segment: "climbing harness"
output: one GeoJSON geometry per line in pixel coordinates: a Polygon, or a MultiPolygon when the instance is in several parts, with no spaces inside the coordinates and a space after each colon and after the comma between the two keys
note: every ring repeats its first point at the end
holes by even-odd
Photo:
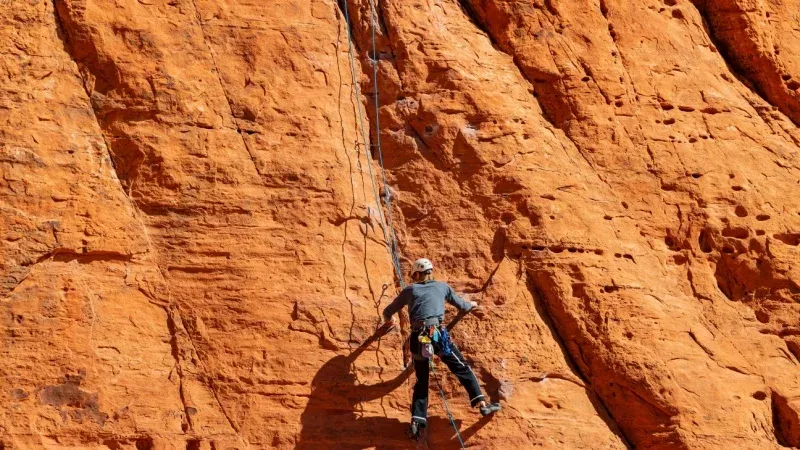
{"type": "Polygon", "coordinates": [[[442,327],[441,330],[440,344],[443,356],[448,356],[452,355],[453,351],[452,341],[451,341],[449,333],[446,327],[442,327]]]}
{"type": "MultiPolygon", "coordinates": [[[[378,213],[386,244],[390,252],[393,266],[402,289],[406,286],[403,276],[400,261],[400,252],[397,244],[396,233],[393,223],[391,199],[391,190],[387,182],[380,139],[379,102],[379,93],[377,73],[378,57],[376,47],[375,27],[376,12],[373,0],[369,0],[371,18],[370,22],[372,43],[372,53],[371,58],[373,69],[374,102],[375,106],[376,138],[375,148],[377,152],[380,166],[384,193],[383,199],[386,206],[386,222],[380,206],[381,198],[377,190],[375,177],[369,156],[366,161],[371,181],[373,193],[378,207],[378,213]]],[[[354,54],[348,4],[346,0],[341,2],[344,11],[346,31],[348,38],[348,54],[350,63],[351,75],[356,97],[356,107],[360,130],[365,150],[367,146],[367,136],[361,102],[357,100],[361,97],[355,66],[354,54]]]]}
{"type": "Polygon", "coordinates": [[[423,358],[428,359],[432,358],[435,352],[433,347],[432,338],[424,334],[420,334],[418,337],[418,341],[420,342],[420,352],[423,358]]]}
{"type": "Polygon", "coordinates": [[[437,343],[443,356],[450,356],[453,352],[453,348],[448,331],[445,327],[441,327],[432,325],[428,327],[427,332],[418,334],[418,339],[422,356],[427,359],[432,357],[435,353],[433,345],[437,343]]]}

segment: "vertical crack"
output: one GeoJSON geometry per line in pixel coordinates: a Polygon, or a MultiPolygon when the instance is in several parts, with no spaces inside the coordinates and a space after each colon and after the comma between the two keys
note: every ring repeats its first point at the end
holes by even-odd
{"type": "Polygon", "coordinates": [[[587,365],[581,360],[579,364],[573,357],[566,344],[566,340],[562,336],[557,323],[551,315],[549,303],[544,293],[536,284],[532,277],[526,273],[527,285],[533,299],[535,309],[550,331],[553,338],[559,347],[568,366],[584,382],[586,391],[591,402],[597,410],[599,416],[604,420],[611,431],[620,438],[628,449],[635,448],[631,440],[625,433],[601,397],[596,391],[589,377],[584,372],[587,365]]]}
{"type": "Polygon", "coordinates": [[[175,361],[175,370],[178,376],[179,388],[179,394],[184,412],[184,417],[182,421],[182,429],[185,433],[193,430],[193,426],[191,417],[194,412],[187,403],[184,386],[184,378],[180,345],[178,338],[177,324],[171,312],[170,305],[162,306],[167,316],[167,324],[171,337],[170,342],[172,354],[175,361]]]}
{"type": "Polygon", "coordinates": [[[787,447],[796,448],[800,446],[800,418],[790,405],[788,399],[777,391],[773,391],[771,397],[771,407],[773,431],[776,440],[781,447],[787,447]]]}
{"type": "Polygon", "coordinates": [[[234,105],[230,96],[223,82],[222,77],[217,60],[217,55],[209,41],[202,19],[200,15],[196,0],[192,0],[192,4],[195,16],[205,44],[211,57],[213,67],[212,68],[217,77],[218,84],[229,108],[229,112],[234,125],[239,135],[257,174],[262,177],[261,171],[259,169],[255,156],[246,139],[239,123],[239,119],[234,115],[234,105]]]}
{"type": "Polygon", "coordinates": [[[479,30],[483,32],[487,36],[494,47],[500,49],[493,35],[490,33],[488,25],[482,19],[472,4],[470,0],[458,0],[458,3],[462,11],[479,30]]]}
{"type": "Polygon", "coordinates": [[[485,35],[495,50],[510,57],[521,76],[534,88],[533,96],[537,103],[544,119],[551,125],[557,128],[562,128],[555,122],[555,115],[548,111],[535,91],[541,89],[542,83],[530,79],[516,55],[511,54],[503,48],[497,40],[495,35],[491,31],[489,25],[485,22],[472,3],[472,0],[458,0],[460,9],[474,26],[478,30],[485,35]]]}
{"type": "MultiPolygon", "coordinates": [[[[779,62],[759,51],[758,33],[747,20],[747,12],[735,1],[726,2],[733,9],[724,9],[713,0],[692,0],[691,4],[695,7],[702,20],[703,30],[731,73],[746,87],[766,104],[779,109],[795,126],[800,126],[800,98],[795,90],[787,87],[786,82],[791,83],[791,75],[782,73],[779,62]],[[726,36],[723,29],[725,25],[730,25],[728,31],[733,30],[733,35],[726,36]],[[739,51],[733,46],[738,44],[745,47],[739,51]],[[731,19],[731,15],[738,15],[741,21],[731,19]],[[748,62],[752,64],[757,67],[748,67],[748,62]],[[782,80],[782,76],[789,77],[782,80]]],[[[749,102],[765,122],[769,122],[764,113],[763,106],[749,102]]]]}
{"type": "MultiPolygon", "coordinates": [[[[112,153],[110,144],[104,132],[96,113],[94,102],[87,81],[79,69],[77,75],[79,78],[90,107],[92,111],[92,115],[100,133],[108,156],[114,170],[118,182],[119,180],[117,165],[116,161],[112,153]]],[[[66,52],[73,62],[80,67],[77,61],[72,54],[72,46],[69,35],[66,31],[59,10],[57,0],[52,0],[53,12],[58,36],[62,41],[66,52]]],[[[121,183],[120,188],[125,195],[133,204],[133,199],[129,197],[121,183]]]]}
{"type": "MultiPolygon", "coordinates": [[[[516,56],[500,45],[487,23],[481,19],[480,15],[472,3],[475,0],[458,0],[461,9],[473,25],[487,37],[494,48],[499,52],[508,56],[512,61],[519,75],[531,85],[534,90],[532,94],[539,107],[542,118],[555,129],[561,131],[559,135],[567,139],[592,170],[593,174],[613,192],[614,190],[583,149],[566,130],[567,120],[559,119],[559,114],[547,106],[540,98],[537,90],[547,90],[547,97],[555,99],[571,110],[570,114],[575,115],[572,111],[573,107],[557,90],[548,85],[560,80],[560,78],[548,81],[532,79],[516,56]]],[[[569,158],[568,150],[564,148],[565,152],[569,158]]],[[[554,7],[550,4],[549,8],[554,7]]]]}

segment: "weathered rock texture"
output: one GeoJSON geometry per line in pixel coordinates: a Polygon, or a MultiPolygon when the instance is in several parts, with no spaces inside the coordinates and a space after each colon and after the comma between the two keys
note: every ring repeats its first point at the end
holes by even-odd
{"type": "MultiPolygon", "coordinates": [[[[415,448],[403,435],[413,375],[403,369],[402,332],[375,338],[380,311],[398,290],[388,250],[386,193],[390,196],[403,265],[422,254],[434,260],[438,276],[486,307],[484,317],[465,317],[453,334],[491,396],[506,408],[494,419],[478,419],[452,377],[441,381],[470,448],[764,449],[800,446],[800,158],[800,35],[796,0],[531,1],[493,0],[293,0],[262,2],[203,0],[31,0],[0,3],[0,449],[98,449],[415,448]],[[380,137],[389,187],[382,183],[375,148],[380,137]]],[[[458,448],[440,402],[431,391],[431,432],[417,447],[458,448]]]]}

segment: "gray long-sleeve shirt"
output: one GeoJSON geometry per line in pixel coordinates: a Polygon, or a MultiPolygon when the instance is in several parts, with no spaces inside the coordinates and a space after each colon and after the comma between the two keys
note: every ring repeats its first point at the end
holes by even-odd
{"type": "Polygon", "coordinates": [[[445,300],[463,311],[469,311],[473,304],[458,297],[454,291],[447,283],[432,280],[408,285],[383,311],[384,320],[389,321],[393,315],[399,312],[404,306],[408,305],[412,327],[419,327],[427,325],[443,323],[445,308],[445,300]]]}

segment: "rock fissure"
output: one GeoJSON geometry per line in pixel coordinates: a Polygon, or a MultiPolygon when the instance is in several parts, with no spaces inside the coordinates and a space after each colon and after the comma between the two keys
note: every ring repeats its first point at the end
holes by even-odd
{"type": "MultiPolygon", "coordinates": [[[[500,45],[491,30],[483,21],[473,5],[473,0],[458,0],[461,11],[468,17],[470,22],[479,30],[482,32],[491,43],[493,48],[509,57],[513,62],[520,74],[531,86],[533,91],[540,84],[531,79],[522,67],[520,62],[516,56],[509,53],[500,45]]],[[[542,103],[539,97],[538,93],[530,92],[536,100],[542,113],[542,117],[551,125],[557,128],[562,128],[554,120],[553,114],[542,103]]],[[[570,136],[565,134],[566,138],[570,136]]]]}
{"type": "MultiPolygon", "coordinates": [[[[549,310],[549,302],[543,291],[539,289],[532,277],[526,273],[526,285],[532,296],[535,305],[535,309],[543,320],[559,347],[567,362],[568,366],[579,378],[583,383],[586,390],[591,393],[592,402],[599,406],[599,412],[608,425],[610,429],[622,439],[626,447],[630,449],[635,448],[632,441],[625,433],[622,427],[619,426],[611,411],[605,404],[602,398],[597,392],[593,386],[590,379],[580,367],[587,367],[585,362],[580,365],[573,360],[572,352],[561,335],[559,328],[558,322],[554,320],[553,316],[549,310]]],[[[568,381],[574,381],[564,378],[568,381]]]]}
{"type": "Polygon", "coordinates": [[[223,82],[217,61],[217,57],[212,46],[208,43],[208,39],[204,24],[198,8],[196,0],[192,0],[192,5],[197,23],[202,35],[204,44],[205,44],[213,65],[213,71],[216,75],[219,86],[228,106],[231,119],[246,151],[253,164],[254,170],[264,184],[264,181],[257,163],[255,156],[251,150],[244,132],[239,123],[239,119],[234,113],[234,106],[229,94],[223,82]]]}
{"type": "Polygon", "coordinates": [[[184,378],[181,353],[178,341],[177,330],[177,326],[172,316],[171,305],[167,305],[163,308],[167,316],[167,325],[171,335],[170,344],[173,358],[175,362],[174,369],[178,376],[178,385],[179,395],[183,408],[184,415],[182,429],[185,434],[193,431],[192,421],[191,417],[193,412],[187,401],[184,385],[184,378]]]}
{"type": "MultiPolygon", "coordinates": [[[[794,80],[790,69],[796,69],[796,61],[789,57],[782,56],[774,37],[783,30],[772,28],[768,20],[763,24],[764,15],[769,16],[768,6],[757,4],[748,9],[747,3],[739,0],[693,0],[692,2],[703,19],[705,31],[718,50],[720,55],[746,87],[765,103],[777,108],[796,125],[800,122],[800,83],[794,80]],[[770,42],[774,48],[769,48],[770,42]]],[[[761,116],[760,105],[751,103],[761,116]]]]}

